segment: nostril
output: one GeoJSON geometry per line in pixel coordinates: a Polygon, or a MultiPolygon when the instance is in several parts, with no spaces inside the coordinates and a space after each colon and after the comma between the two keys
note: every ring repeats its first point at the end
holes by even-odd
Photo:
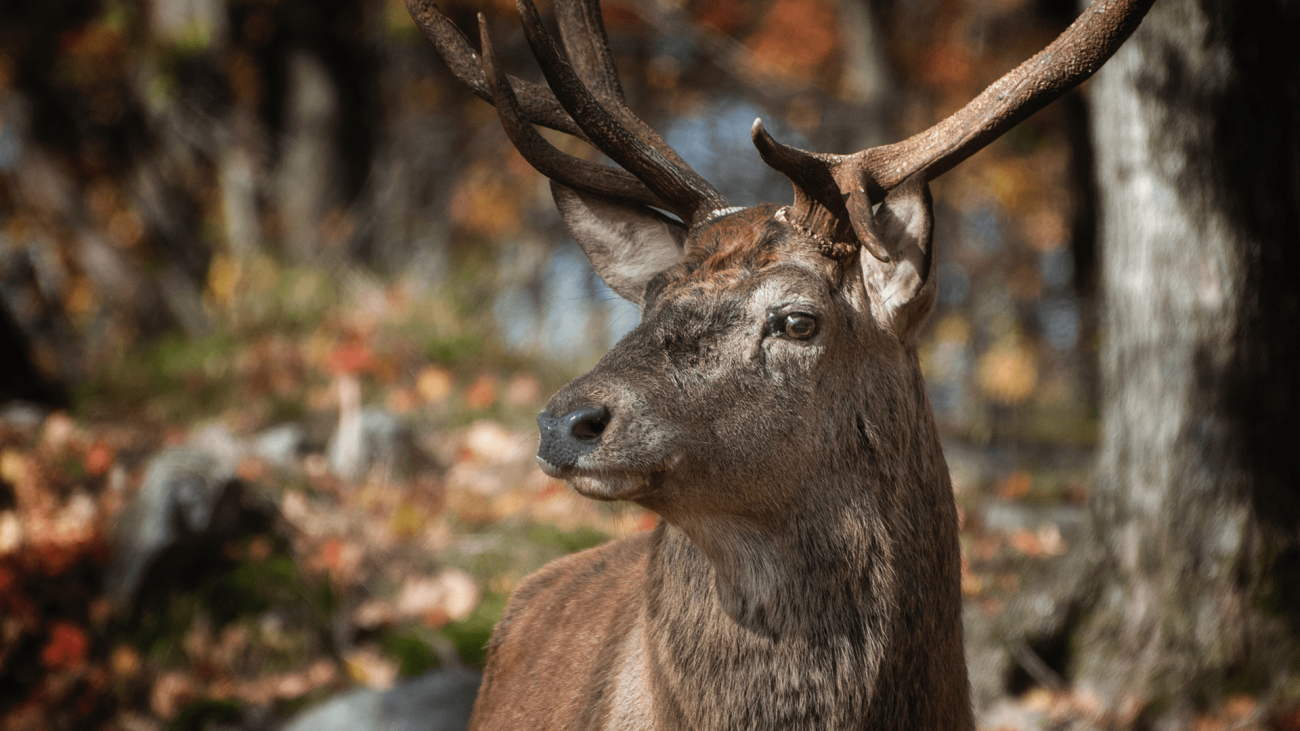
{"type": "Polygon", "coordinates": [[[610,411],[604,407],[584,407],[573,411],[561,417],[553,416],[544,410],[538,417],[540,436],[537,455],[544,463],[557,468],[573,467],[581,457],[598,449],[600,445],[600,440],[610,421],[610,411]]]}
{"type": "Polygon", "coordinates": [[[574,411],[565,417],[565,421],[569,421],[569,432],[576,439],[587,442],[598,440],[609,423],[610,415],[608,409],[601,407],[590,407],[574,411]]]}

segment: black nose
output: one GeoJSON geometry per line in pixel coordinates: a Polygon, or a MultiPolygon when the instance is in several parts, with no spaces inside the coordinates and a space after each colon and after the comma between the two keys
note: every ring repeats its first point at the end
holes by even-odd
{"type": "Polygon", "coordinates": [[[561,417],[555,417],[545,411],[539,414],[538,420],[541,436],[537,456],[556,467],[573,466],[579,457],[592,451],[598,446],[600,438],[610,419],[609,411],[604,407],[583,407],[561,417]]]}

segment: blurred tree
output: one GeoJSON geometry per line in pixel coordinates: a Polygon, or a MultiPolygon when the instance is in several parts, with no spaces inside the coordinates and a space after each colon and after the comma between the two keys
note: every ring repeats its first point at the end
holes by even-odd
{"type": "Polygon", "coordinates": [[[1300,46],[1300,4],[1291,0],[1162,0],[1092,84],[1092,122],[1099,179],[1104,338],[1101,360],[1102,435],[1099,473],[1091,504],[1104,555],[1095,601],[1076,633],[1076,678],[1118,708],[1141,709],[1156,728],[1190,728],[1190,712],[1232,690],[1255,690],[1267,701],[1295,701],[1300,613],[1300,472],[1294,451],[1300,443],[1300,284],[1300,46]]]}

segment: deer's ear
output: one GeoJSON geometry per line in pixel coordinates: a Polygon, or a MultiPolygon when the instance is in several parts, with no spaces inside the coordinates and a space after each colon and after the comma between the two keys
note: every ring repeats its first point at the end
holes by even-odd
{"type": "Polygon", "coordinates": [[[866,223],[879,248],[888,253],[889,261],[881,261],[864,248],[860,253],[863,275],[875,315],[890,326],[900,340],[909,342],[913,340],[934,305],[936,290],[931,242],[933,230],[932,200],[927,184],[917,176],[909,179],[888,193],[884,201],[866,223]]]}
{"type": "Polygon", "coordinates": [[[680,261],[684,254],[685,229],[677,222],[648,208],[617,203],[610,200],[581,193],[552,181],[551,187],[554,200],[566,227],[587,256],[596,272],[608,286],[625,299],[641,307],[646,283],[655,275],[680,261]]]}

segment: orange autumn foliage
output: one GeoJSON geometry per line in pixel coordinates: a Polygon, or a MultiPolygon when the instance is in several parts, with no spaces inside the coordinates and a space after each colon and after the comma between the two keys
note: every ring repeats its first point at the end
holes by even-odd
{"type": "Polygon", "coordinates": [[[84,631],[77,625],[64,621],[56,621],[49,624],[49,638],[41,653],[41,664],[48,669],[75,669],[85,664],[89,648],[89,640],[84,631]]]}

